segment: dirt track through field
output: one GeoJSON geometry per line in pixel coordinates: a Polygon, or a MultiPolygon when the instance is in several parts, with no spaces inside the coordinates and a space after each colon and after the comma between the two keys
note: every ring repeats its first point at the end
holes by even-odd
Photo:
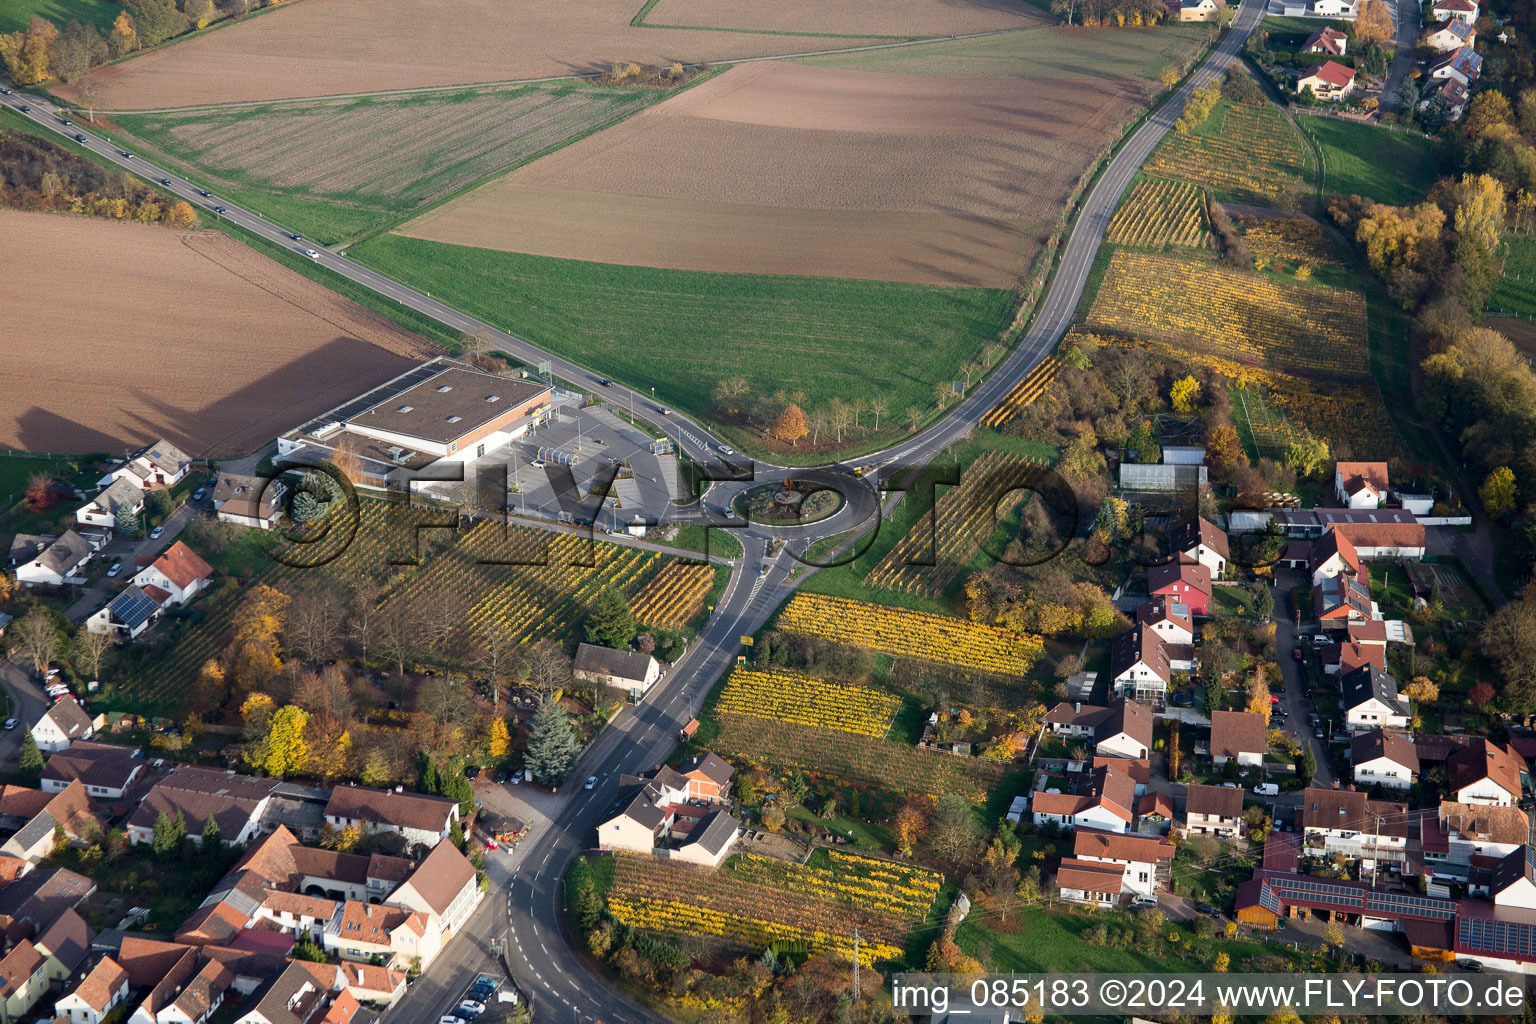
{"type": "Polygon", "coordinates": [[[226,456],[255,449],[285,430],[433,354],[425,341],[215,231],[179,233],[161,227],[0,210],[0,246],[34,256],[10,262],[0,280],[0,307],[8,310],[0,329],[0,392],[8,396],[6,416],[0,417],[0,445],[58,452],[115,452],[164,436],[196,456],[226,456]]]}
{"type": "Polygon", "coordinates": [[[789,273],[993,287],[1014,286],[1077,176],[1128,116],[1139,97],[1134,84],[1109,80],[948,79],[868,73],[784,63],[743,65],[611,129],[571,145],[402,227],[402,234],[443,242],[611,263],[748,273],[789,273]]]}
{"type": "Polygon", "coordinates": [[[879,43],[919,25],[923,35],[962,34],[979,24],[1001,28],[1038,24],[1041,17],[1017,0],[850,0],[851,6],[796,0],[793,16],[777,15],[774,22],[796,22],[794,32],[852,32],[849,38],[630,27],[644,0],[516,0],[467,0],[425,8],[416,0],[290,0],[286,7],[93,73],[102,109],[121,110],[329,95],[540,78],[604,70],[615,60],[655,65],[777,55],[879,43]]]}

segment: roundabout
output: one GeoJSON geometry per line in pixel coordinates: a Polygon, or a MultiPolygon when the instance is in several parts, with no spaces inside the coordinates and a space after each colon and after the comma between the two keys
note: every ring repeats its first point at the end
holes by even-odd
{"type": "Polygon", "coordinates": [[[753,525],[768,528],[800,527],[822,522],[835,516],[847,505],[847,499],[839,489],[829,484],[812,480],[789,478],[756,485],[742,491],[734,497],[730,507],[735,514],[753,525]]]}

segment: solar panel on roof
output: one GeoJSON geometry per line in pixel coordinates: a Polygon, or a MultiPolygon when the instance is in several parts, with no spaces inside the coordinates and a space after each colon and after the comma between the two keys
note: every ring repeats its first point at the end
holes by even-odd
{"type": "Polygon", "coordinates": [[[121,594],[111,602],[110,609],[115,618],[131,628],[145,622],[158,609],[158,605],[140,588],[132,587],[121,594]]]}

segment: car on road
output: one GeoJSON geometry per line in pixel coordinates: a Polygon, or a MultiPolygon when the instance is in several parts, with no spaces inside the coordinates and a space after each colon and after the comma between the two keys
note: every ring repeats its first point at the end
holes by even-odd
{"type": "Polygon", "coordinates": [[[534,469],[544,468],[545,464],[543,460],[535,460],[530,463],[530,468],[536,468],[534,469]]]}
{"type": "Polygon", "coordinates": [[[16,729],[20,721],[14,718],[8,718],[4,724],[4,729],[8,731],[16,729]]]}
{"type": "Polygon", "coordinates": [[[206,488],[199,488],[193,493],[192,498],[193,501],[198,501],[202,500],[206,493],[206,488]]]}
{"type": "Polygon", "coordinates": [[[308,258],[316,261],[320,258],[320,254],[316,250],[310,249],[305,249],[303,254],[308,258]]]}
{"type": "Polygon", "coordinates": [[[169,187],[173,186],[172,180],[168,178],[159,179],[160,184],[169,187]]]}
{"type": "Polygon", "coordinates": [[[604,378],[600,378],[596,381],[600,386],[607,387],[611,387],[614,382],[610,379],[604,378]]]}
{"type": "Polygon", "coordinates": [[[660,406],[656,409],[661,415],[666,416],[670,416],[671,412],[670,408],[664,406],[660,406]]]}
{"type": "Polygon", "coordinates": [[[717,446],[717,449],[721,454],[729,456],[736,454],[732,447],[722,444],[717,446]]]}
{"type": "Polygon", "coordinates": [[[126,159],[132,159],[134,155],[130,152],[125,150],[119,150],[120,155],[126,159]]]}
{"type": "Polygon", "coordinates": [[[67,117],[61,118],[61,123],[66,126],[70,126],[73,124],[72,120],[67,117]]]}
{"type": "Polygon", "coordinates": [[[1320,726],[1314,728],[1314,736],[1318,739],[1325,739],[1325,730],[1320,726]]]}
{"type": "Polygon", "coordinates": [[[150,532],[150,539],[157,539],[163,535],[164,530],[164,526],[157,526],[150,532]]]}
{"type": "Polygon", "coordinates": [[[74,140],[78,143],[84,144],[88,141],[85,135],[81,133],[76,133],[74,136],[74,140]]]}
{"type": "Polygon", "coordinates": [[[222,215],[228,212],[224,206],[216,205],[211,207],[214,213],[222,215]]]}
{"type": "Polygon", "coordinates": [[[213,194],[209,191],[200,189],[198,192],[199,195],[206,198],[211,198],[213,194]]]}
{"type": "Polygon", "coordinates": [[[106,575],[110,578],[115,578],[121,571],[123,563],[119,562],[110,567],[106,575]]]}
{"type": "Polygon", "coordinates": [[[9,88],[0,87],[0,94],[8,95],[12,94],[13,90],[9,88]]]}
{"type": "Polygon", "coordinates": [[[298,233],[290,233],[289,236],[291,240],[296,241],[303,241],[302,236],[298,233]]]}
{"type": "Polygon", "coordinates": [[[1293,659],[1299,662],[1303,660],[1303,652],[1302,648],[1298,646],[1293,648],[1293,659]]]}
{"type": "Polygon", "coordinates": [[[19,105],[19,110],[23,113],[31,113],[31,107],[25,104],[19,105]]]}
{"type": "Polygon", "coordinates": [[[1271,783],[1261,783],[1253,786],[1253,791],[1256,795],[1267,796],[1277,796],[1279,792],[1279,788],[1277,784],[1271,783]]]}
{"type": "Polygon", "coordinates": [[[589,791],[595,789],[598,780],[596,776],[589,776],[586,780],[583,788],[589,791]]]}

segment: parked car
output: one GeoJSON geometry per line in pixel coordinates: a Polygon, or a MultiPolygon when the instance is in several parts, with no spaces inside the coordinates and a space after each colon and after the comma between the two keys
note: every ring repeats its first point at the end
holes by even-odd
{"type": "Polygon", "coordinates": [[[206,493],[206,488],[198,488],[192,496],[192,501],[198,501],[202,500],[206,493]]]}
{"type": "Polygon", "coordinates": [[[1218,918],[1222,915],[1215,907],[1207,903],[1197,903],[1196,908],[1199,913],[1218,918]]]}
{"type": "Polygon", "coordinates": [[[1481,973],[1484,969],[1484,965],[1479,961],[1466,958],[1456,960],[1456,965],[1464,970],[1475,973],[1481,973]]]}
{"type": "Polygon", "coordinates": [[[523,782],[525,775],[524,771],[520,769],[513,774],[510,781],[514,785],[518,785],[523,782]]]}
{"type": "Polygon", "coordinates": [[[1271,783],[1262,783],[1254,786],[1253,791],[1255,794],[1265,796],[1277,796],[1279,793],[1279,788],[1277,784],[1271,783]]]}
{"type": "Polygon", "coordinates": [[[158,539],[164,534],[164,526],[157,526],[150,532],[150,539],[158,539]]]}
{"type": "Polygon", "coordinates": [[[1131,901],[1131,906],[1136,907],[1154,907],[1158,905],[1158,901],[1156,897],[1148,895],[1135,895],[1131,901]]]}
{"type": "Polygon", "coordinates": [[[464,773],[465,777],[471,780],[477,779],[481,772],[480,766],[476,765],[469,765],[464,767],[464,773]]]}
{"type": "Polygon", "coordinates": [[[121,572],[122,566],[121,562],[113,564],[106,574],[110,578],[114,578],[121,572]]]}
{"type": "Polygon", "coordinates": [[[1293,659],[1299,662],[1303,660],[1303,650],[1300,646],[1293,648],[1293,659]]]}
{"type": "Polygon", "coordinates": [[[586,780],[583,788],[589,791],[595,789],[598,780],[596,776],[589,776],[586,780]]]}
{"type": "Polygon", "coordinates": [[[459,1004],[458,1010],[472,1014],[472,1019],[484,1013],[485,1009],[485,1004],[473,1000],[467,999],[459,1004]]]}
{"type": "Polygon", "coordinates": [[[9,731],[16,729],[20,721],[14,718],[8,718],[4,724],[4,730],[9,731]]]}

